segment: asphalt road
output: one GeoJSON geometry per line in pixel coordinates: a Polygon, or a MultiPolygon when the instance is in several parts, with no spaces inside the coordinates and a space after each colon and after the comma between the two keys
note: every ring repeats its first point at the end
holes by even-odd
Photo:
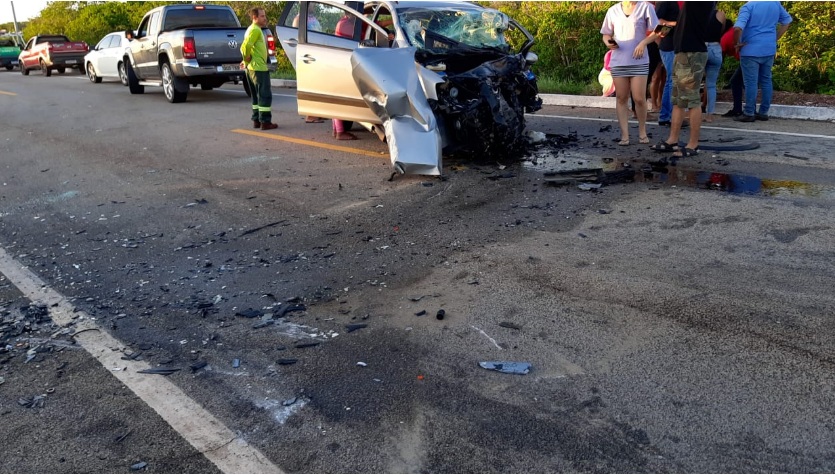
{"type": "MultiPolygon", "coordinates": [[[[4,442],[0,472],[123,472],[140,471],[182,473],[232,471],[194,440],[200,430],[169,421],[164,410],[192,400],[234,434],[232,442],[254,448],[278,470],[304,472],[835,472],[833,276],[835,272],[835,171],[831,151],[835,138],[831,124],[780,120],[745,125],[721,119],[703,130],[704,146],[760,144],[755,150],[710,152],[664,167],[646,146],[616,147],[613,111],[549,107],[528,118],[529,129],[550,133],[552,144],[525,158],[489,164],[460,155],[444,161],[444,178],[396,177],[393,181],[385,145],[364,131],[357,142],[334,142],[327,124],[305,124],[295,112],[294,90],[277,90],[273,108],[279,129],[251,136],[248,99],[238,87],[192,92],[185,104],[168,104],[159,89],[134,97],[116,81],[92,84],[74,72],[49,78],[1,72],[0,77],[0,249],[6,257],[0,283],[0,433],[4,442]],[[601,166],[611,170],[626,163],[636,172],[636,182],[614,183],[592,191],[546,184],[545,170],[601,166]],[[183,394],[153,406],[132,387],[131,377],[153,393],[162,380],[183,394]],[[155,368],[180,369],[170,375],[139,375],[129,366],[99,363],[113,354],[155,368]],[[530,362],[526,376],[482,370],[479,361],[530,362]],[[62,295],[70,308],[31,301],[44,288],[62,295]],[[98,353],[83,350],[101,333],[119,340],[98,353]],[[20,284],[29,272],[45,284],[20,284]],[[753,190],[750,194],[722,191],[732,185],[753,190]]],[[[667,130],[652,127],[655,141],[667,130]]]]}

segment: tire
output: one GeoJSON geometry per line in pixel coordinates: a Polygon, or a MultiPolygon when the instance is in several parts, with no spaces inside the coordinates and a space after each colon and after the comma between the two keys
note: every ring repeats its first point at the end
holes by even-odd
{"type": "Polygon", "coordinates": [[[87,75],[88,79],[93,83],[100,83],[102,82],[102,78],[97,76],[94,69],[92,63],[87,63],[86,67],[87,75]]]}
{"type": "Polygon", "coordinates": [[[25,68],[21,62],[20,69],[21,67],[21,74],[25,76],[28,76],[29,74],[29,69],[25,68]]]}
{"type": "Polygon", "coordinates": [[[246,78],[244,78],[243,85],[245,91],[247,96],[250,97],[252,97],[252,92],[250,88],[249,80],[246,78]]]}
{"type": "Polygon", "coordinates": [[[348,132],[349,130],[350,132],[354,123],[353,121],[343,121],[344,131],[348,132]]]}
{"type": "Polygon", "coordinates": [[[162,86],[166,97],[170,103],[180,103],[186,101],[189,89],[187,82],[183,88],[183,81],[175,76],[168,62],[163,62],[161,66],[161,70],[162,86]]]}
{"type": "Polygon", "coordinates": [[[42,59],[39,63],[40,65],[42,75],[46,77],[50,77],[52,73],[52,70],[48,67],[47,67],[43,61],[42,59]]]}
{"type": "Polygon", "coordinates": [[[117,66],[118,74],[121,82],[123,86],[128,86],[128,81],[124,63],[123,62],[119,62],[117,66]]]}
{"type": "Polygon", "coordinates": [[[63,67],[56,68],[56,70],[59,74],[63,74],[65,73],[65,69],[64,67],[63,67]]]}
{"type": "Polygon", "coordinates": [[[14,65],[10,64],[6,65],[5,66],[6,70],[11,71],[14,69],[14,65]]]}
{"type": "Polygon", "coordinates": [[[139,81],[136,75],[134,70],[129,62],[124,63],[129,90],[131,94],[144,94],[144,86],[139,84],[139,81]]]}

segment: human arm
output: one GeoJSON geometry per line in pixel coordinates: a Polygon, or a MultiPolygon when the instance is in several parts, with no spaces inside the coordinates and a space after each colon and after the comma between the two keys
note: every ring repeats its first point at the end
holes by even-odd
{"type": "Polygon", "coordinates": [[[244,40],[242,41],[240,49],[242,56],[241,68],[245,69],[247,65],[252,61],[252,53],[254,44],[257,39],[254,32],[261,33],[260,28],[248,28],[245,34],[244,40]]]}
{"type": "Polygon", "coordinates": [[[778,42],[779,40],[787,31],[790,25],[788,24],[779,24],[777,28],[777,38],[778,42]]]}

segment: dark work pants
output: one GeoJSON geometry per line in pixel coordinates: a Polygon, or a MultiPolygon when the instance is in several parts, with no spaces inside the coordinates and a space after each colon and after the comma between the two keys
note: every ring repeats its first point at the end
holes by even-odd
{"type": "Polygon", "coordinates": [[[271,111],[272,97],[270,75],[268,71],[257,71],[247,70],[246,78],[249,83],[251,93],[252,105],[252,113],[251,120],[263,123],[272,123],[271,111]]]}

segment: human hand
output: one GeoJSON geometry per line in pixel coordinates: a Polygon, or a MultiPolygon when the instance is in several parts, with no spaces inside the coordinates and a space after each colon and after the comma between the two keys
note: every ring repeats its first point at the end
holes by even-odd
{"type": "Polygon", "coordinates": [[[633,58],[635,59],[639,59],[643,57],[644,55],[645,50],[645,46],[643,43],[639,43],[633,52],[633,58]]]}
{"type": "Polygon", "coordinates": [[[613,39],[609,39],[607,42],[607,46],[609,50],[614,50],[619,48],[619,45],[613,39]]]}

